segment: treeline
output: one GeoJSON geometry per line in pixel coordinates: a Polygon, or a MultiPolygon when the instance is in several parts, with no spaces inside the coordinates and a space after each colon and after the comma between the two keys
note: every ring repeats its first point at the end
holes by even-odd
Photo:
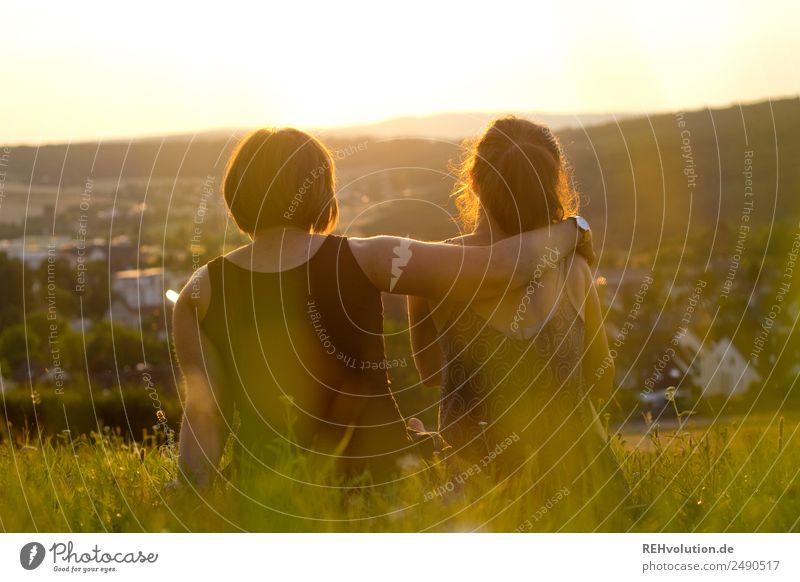
{"type": "MultiPolygon", "coordinates": [[[[585,213],[595,221],[598,237],[613,251],[633,250],[651,252],[662,245],[706,235],[707,231],[729,230],[737,225],[742,213],[746,151],[751,153],[752,188],[754,193],[752,224],[770,224],[776,217],[799,216],[800,200],[794,194],[800,187],[800,100],[795,98],[725,108],[638,118],[559,133],[573,170],[574,184],[581,194],[585,213]]],[[[185,137],[154,140],[11,148],[6,181],[39,185],[83,185],[87,177],[117,181],[169,179],[219,179],[236,138],[204,136],[193,140],[185,137]]],[[[363,175],[384,171],[395,182],[427,186],[431,201],[453,211],[446,196],[453,181],[447,178],[448,165],[462,155],[458,144],[445,141],[397,139],[387,140],[333,140],[328,144],[345,152],[354,144],[364,144],[336,161],[342,174],[363,175]]],[[[710,253],[727,253],[731,242],[724,236],[703,251],[710,253]]],[[[176,192],[176,196],[197,196],[198,192],[176,192]]]]}
{"type": "Polygon", "coordinates": [[[137,329],[110,323],[107,317],[114,294],[109,287],[108,262],[99,261],[86,264],[84,290],[81,294],[75,291],[75,271],[66,259],[45,260],[36,268],[25,268],[21,261],[9,258],[0,252],[0,367],[3,377],[16,383],[56,386],[56,379],[61,371],[59,382],[86,384],[90,378],[100,387],[108,387],[128,378],[138,366],[145,365],[156,368],[170,365],[169,347],[166,341],[157,339],[164,326],[163,312],[142,313],[141,328],[137,329]]]}

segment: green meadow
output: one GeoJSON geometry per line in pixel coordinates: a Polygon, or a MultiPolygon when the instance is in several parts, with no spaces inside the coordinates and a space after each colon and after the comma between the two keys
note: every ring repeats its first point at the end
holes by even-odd
{"type": "MultiPolygon", "coordinates": [[[[238,487],[222,479],[203,492],[186,483],[176,485],[177,468],[174,447],[152,432],[139,442],[123,439],[116,430],[106,430],[72,438],[66,433],[40,440],[34,435],[6,438],[0,446],[0,529],[9,532],[343,531],[365,532],[471,531],[593,531],[598,525],[555,521],[549,510],[562,499],[539,499],[530,486],[533,476],[524,470],[506,479],[495,479],[487,473],[473,475],[457,487],[447,486],[452,477],[440,462],[406,468],[394,483],[374,487],[368,475],[343,483],[329,467],[311,466],[302,455],[286,446],[275,472],[263,472],[247,483],[248,503],[238,487]],[[325,484],[309,488],[306,481],[325,484]]],[[[611,436],[631,491],[623,506],[611,508],[619,525],[599,528],[614,531],[661,532],[800,532],[800,441],[798,417],[767,414],[718,422],[709,426],[665,429],[653,422],[637,433],[618,432],[611,436]]]]}

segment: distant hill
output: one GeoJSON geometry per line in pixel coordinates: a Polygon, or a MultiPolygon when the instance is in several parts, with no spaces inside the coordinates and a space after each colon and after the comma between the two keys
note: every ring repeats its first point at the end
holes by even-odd
{"type": "MultiPolygon", "coordinates": [[[[312,132],[328,139],[371,138],[379,139],[409,137],[459,140],[478,133],[493,119],[510,114],[547,124],[556,131],[565,129],[587,127],[626,119],[636,116],[628,113],[606,114],[545,114],[525,112],[462,112],[400,117],[364,124],[323,128],[311,128],[312,132]]],[[[192,133],[172,134],[165,137],[159,136],[141,137],[130,139],[121,138],[102,140],[108,143],[117,143],[159,141],[207,141],[224,140],[245,135],[251,128],[220,128],[192,133]]]]}
{"type": "MultiPolygon", "coordinates": [[[[800,217],[800,101],[796,98],[717,109],[625,119],[610,123],[558,131],[573,169],[576,186],[582,196],[583,210],[594,222],[597,240],[620,252],[684,246],[702,260],[712,247],[715,252],[731,254],[743,211],[745,180],[745,151],[752,151],[753,211],[748,225],[754,228],[774,224],[796,225],[800,217]],[[689,172],[695,172],[690,187],[689,172]]],[[[354,212],[361,212],[370,231],[406,234],[436,238],[452,234],[456,229],[449,217],[453,209],[448,197],[453,181],[446,168],[462,154],[456,139],[405,138],[368,140],[366,148],[337,162],[343,198],[354,212]],[[402,202],[374,206],[389,198],[399,198],[402,202]]],[[[116,142],[12,148],[6,169],[6,195],[13,190],[13,184],[32,185],[32,191],[81,186],[90,175],[95,181],[119,182],[219,177],[236,137],[230,132],[196,136],[116,142]]],[[[440,132],[455,134],[464,118],[460,114],[378,123],[387,134],[406,128],[409,135],[418,135],[438,127],[440,132]]],[[[378,126],[347,129],[351,137],[326,133],[323,138],[331,147],[342,148],[361,139],[353,137],[378,126]]],[[[467,121],[480,128],[487,118],[477,115],[467,121]]],[[[0,207],[0,222],[6,221],[5,206],[0,207]]],[[[126,190],[133,197],[138,189],[131,187],[126,190]]]]}
{"type": "MultiPolygon", "coordinates": [[[[324,135],[340,138],[350,138],[367,136],[377,138],[411,137],[459,140],[479,133],[492,119],[505,114],[497,113],[472,112],[468,113],[451,113],[414,117],[403,117],[375,123],[324,130],[319,131],[324,135]]],[[[557,131],[570,128],[576,128],[592,126],[632,117],[628,114],[584,114],[568,115],[513,112],[518,116],[546,124],[557,131]]]]}
{"type": "MultiPolygon", "coordinates": [[[[575,172],[576,185],[582,194],[586,212],[602,229],[599,235],[608,237],[615,248],[630,249],[682,246],[686,240],[685,256],[703,260],[712,249],[727,256],[733,255],[740,224],[755,230],[772,226],[796,229],[800,218],[800,100],[796,98],[718,109],[638,118],[591,128],[585,131],[569,130],[560,135],[575,172]],[[744,198],[747,178],[752,180],[752,198],[744,198]],[[753,200],[752,213],[743,218],[746,200],[753,200]],[[752,152],[752,157],[746,162],[746,152],[752,152]]],[[[753,234],[748,241],[748,255],[758,257],[753,234]]]]}
{"type": "MultiPolygon", "coordinates": [[[[82,183],[90,173],[95,179],[171,178],[177,176],[203,176],[220,171],[230,150],[238,139],[247,133],[247,127],[203,131],[193,134],[182,134],[128,139],[114,139],[93,142],[12,147],[11,162],[6,169],[8,181],[28,184],[33,177],[33,184],[69,186],[82,183]]],[[[488,122],[500,114],[482,113],[465,113],[461,114],[438,114],[420,117],[404,117],[372,124],[313,130],[332,146],[342,145],[354,139],[390,139],[425,138],[455,141],[478,134],[488,122]]],[[[588,114],[584,115],[521,114],[519,115],[545,123],[557,130],[592,126],[629,117],[623,114],[615,115],[588,114]]]]}

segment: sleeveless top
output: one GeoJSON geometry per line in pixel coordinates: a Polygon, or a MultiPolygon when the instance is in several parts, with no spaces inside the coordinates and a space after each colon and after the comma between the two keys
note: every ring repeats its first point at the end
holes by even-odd
{"type": "Polygon", "coordinates": [[[559,262],[559,295],[549,315],[530,339],[516,339],[502,332],[468,307],[456,311],[440,340],[445,358],[438,429],[456,457],[471,463],[477,460],[483,468],[507,474],[528,467],[536,479],[535,485],[548,494],[569,488],[574,494],[577,488],[587,493],[609,481],[616,481],[615,488],[619,493],[622,477],[587,394],[581,363],[584,351],[584,323],[567,295],[565,258],[559,262]]]}
{"type": "Polygon", "coordinates": [[[410,444],[406,428],[390,390],[383,337],[383,310],[381,294],[362,271],[344,237],[329,235],[314,255],[305,264],[278,273],[254,272],[219,256],[208,264],[211,292],[210,304],[201,326],[220,354],[227,382],[223,397],[229,398],[238,416],[234,434],[234,467],[245,461],[269,467],[279,458],[285,459],[289,450],[308,454],[314,462],[324,463],[333,460],[354,473],[369,467],[375,475],[391,470],[410,444]]]}

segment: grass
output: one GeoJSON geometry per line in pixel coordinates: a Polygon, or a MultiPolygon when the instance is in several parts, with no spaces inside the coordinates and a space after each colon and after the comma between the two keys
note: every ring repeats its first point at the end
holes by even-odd
{"type": "MultiPolygon", "coordinates": [[[[248,501],[223,482],[202,493],[189,486],[173,487],[177,467],[173,453],[152,434],[139,443],[129,442],[110,430],[72,439],[65,434],[49,439],[5,439],[0,448],[0,528],[5,531],[147,532],[180,531],[555,531],[563,525],[548,518],[547,508],[564,501],[538,498],[529,473],[498,481],[483,473],[469,477],[460,487],[447,487],[448,477],[440,465],[421,470],[410,468],[394,483],[372,488],[367,477],[343,484],[329,470],[310,466],[303,457],[287,449],[276,472],[248,482],[249,491],[258,492],[248,501]],[[323,482],[325,487],[306,485],[302,482],[323,482]]],[[[623,518],[619,531],[800,532],[800,438],[797,421],[769,415],[714,426],[665,432],[652,423],[644,434],[616,434],[613,441],[632,491],[628,500],[615,514],[623,518]]],[[[572,529],[593,530],[578,522],[572,529]]]]}

